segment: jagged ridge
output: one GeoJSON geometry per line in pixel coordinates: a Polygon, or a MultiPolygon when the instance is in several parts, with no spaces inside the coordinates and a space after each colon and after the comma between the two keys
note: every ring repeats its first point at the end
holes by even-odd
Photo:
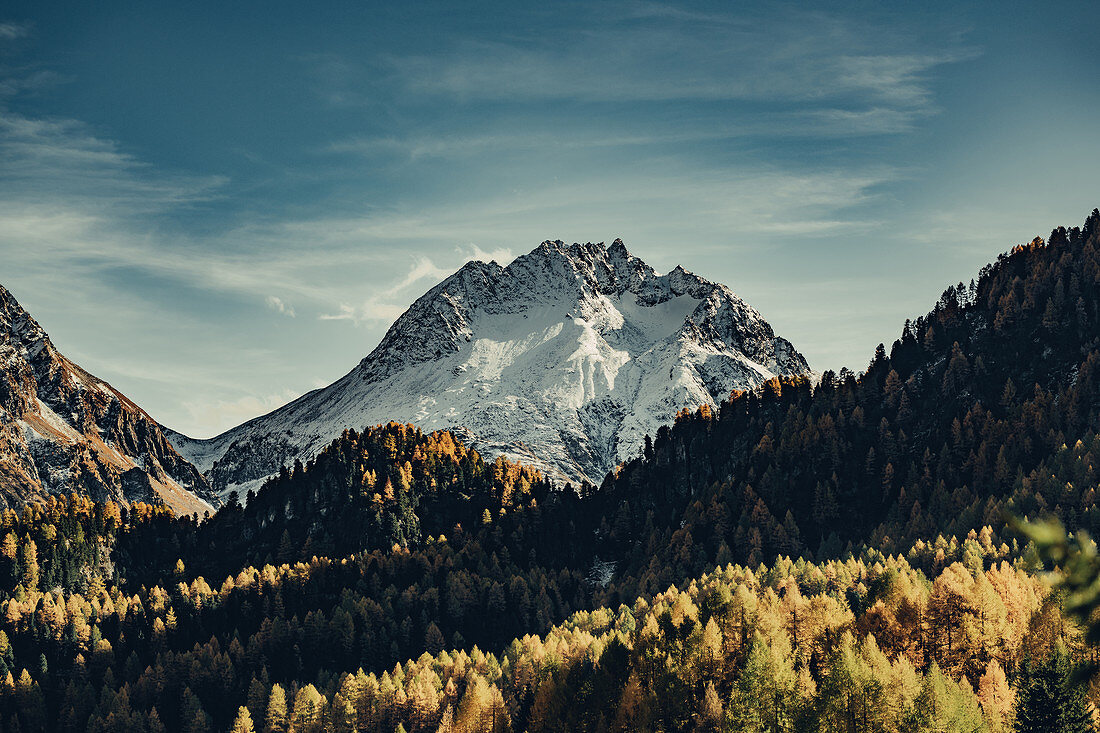
{"type": "Polygon", "coordinates": [[[733,390],[753,387],[772,377],[810,374],[805,359],[754,310],[727,288],[679,268],[661,276],[617,240],[612,245],[547,242],[503,268],[498,263],[470,262],[420,298],[395,322],[377,347],[341,380],[215,438],[200,442],[170,433],[178,449],[204,470],[217,490],[256,488],[283,464],[312,457],[345,428],[359,429],[391,420],[410,422],[426,429],[453,429],[476,448],[491,455],[502,454],[536,467],[561,480],[600,482],[609,469],[639,453],[645,436],[671,421],[680,409],[719,402],[733,390]]]}
{"type": "Polygon", "coordinates": [[[0,286],[0,505],[13,506],[51,494],[75,492],[101,500],[112,499],[126,505],[133,501],[162,502],[181,513],[205,512],[218,503],[205,478],[173,448],[153,419],[117,390],[80,368],[57,351],[47,334],[4,287],[0,286]]]}

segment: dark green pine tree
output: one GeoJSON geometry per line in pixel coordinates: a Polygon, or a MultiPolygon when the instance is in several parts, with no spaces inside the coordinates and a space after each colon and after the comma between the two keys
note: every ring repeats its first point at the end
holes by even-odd
{"type": "Polygon", "coordinates": [[[1073,670],[1069,658],[1064,649],[1058,648],[1046,659],[1037,665],[1026,659],[1021,674],[1021,686],[1017,696],[1016,733],[1087,733],[1093,731],[1089,706],[1082,684],[1073,679],[1073,670]]]}

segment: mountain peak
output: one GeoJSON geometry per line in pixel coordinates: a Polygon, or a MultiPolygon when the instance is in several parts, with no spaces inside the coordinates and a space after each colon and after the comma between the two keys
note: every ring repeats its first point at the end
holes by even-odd
{"type": "Polygon", "coordinates": [[[56,350],[47,333],[6,288],[0,285],[0,429],[0,476],[0,505],[19,503],[51,494],[86,493],[99,500],[163,502],[182,515],[213,509],[207,481],[166,440],[159,425],[124,395],[71,362],[56,350]]]}
{"type": "Polygon", "coordinates": [[[484,455],[504,455],[536,467],[559,480],[600,482],[615,465],[636,455],[646,435],[673,421],[678,410],[716,404],[733,390],[753,388],[773,376],[809,374],[807,363],[788,341],[776,336],[762,316],[722,285],[712,283],[679,267],[661,276],[617,239],[611,245],[547,240],[506,266],[471,261],[416,300],[352,372],[332,385],[208,441],[177,440],[177,445],[222,491],[257,487],[283,463],[307,460],[346,428],[360,429],[393,420],[411,422],[426,430],[453,429],[484,455]]]}
{"type": "Polygon", "coordinates": [[[546,240],[528,254],[522,255],[518,259],[538,259],[561,260],[571,262],[576,266],[589,267],[597,263],[606,262],[608,257],[608,252],[603,242],[597,243],[588,242],[567,244],[561,240],[546,240]]]}

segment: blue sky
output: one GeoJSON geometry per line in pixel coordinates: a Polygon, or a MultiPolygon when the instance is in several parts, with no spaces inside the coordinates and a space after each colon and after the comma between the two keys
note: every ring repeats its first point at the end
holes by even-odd
{"type": "Polygon", "coordinates": [[[997,253],[1060,224],[1076,225],[1100,202],[1100,47],[1095,42],[1097,3],[460,3],[57,3],[7,1],[0,10],[0,280],[45,325],[63,352],[128,394],[161,422],[197,436],[211,435],[344,374],[377,343],[389,323],[420,294],[470,258],[507,260],[547,239],[609,242],[616,237],[662,272],[678,264],[733,287],[801,350],[814,368],[865,367],[877,343],[895,338],[905,318],[925,313],[947,284],[970,278],[997,253]]]}

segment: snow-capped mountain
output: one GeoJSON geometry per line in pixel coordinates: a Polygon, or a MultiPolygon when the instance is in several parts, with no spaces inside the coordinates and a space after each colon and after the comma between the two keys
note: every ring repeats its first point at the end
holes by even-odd
{"type": "Polygon", "coordinates": [[[646,435],[673,421],[679,409],[717,403],[735,389],[749,389],[776,375],[809,375],[807,361],[754,310],[723,285],[711,283],[681,268],[661,276],[616,240],[612,245],[547,242],[503,268],[496,263],[470,262],[419,299],[393,324],[378,346],[342,379],[212,439],[199,441],[169,432],[177,450],[203,471],[218,492],[253,490],[285,464],[308,460],[343,430],[392,421],[410,422],[426,430],[453,429],[486,456],[504,455],[539,468],[560,480],[600,482],[609,470],[639,453],[646,435]]]}
{"type": "Polygon", "coordinates": [[[83,493],[100,500],[111,499],[126,505],[134,501],[163,502],[180,514],[203,513],[218,503],[205,478],[170,445],[157,422],[110,385],[94,377],[57,352],[48,335],[4,287],[0,286],[0,506],[17,506],[29,500],[43,499],[50,494],[83,493]]]}

